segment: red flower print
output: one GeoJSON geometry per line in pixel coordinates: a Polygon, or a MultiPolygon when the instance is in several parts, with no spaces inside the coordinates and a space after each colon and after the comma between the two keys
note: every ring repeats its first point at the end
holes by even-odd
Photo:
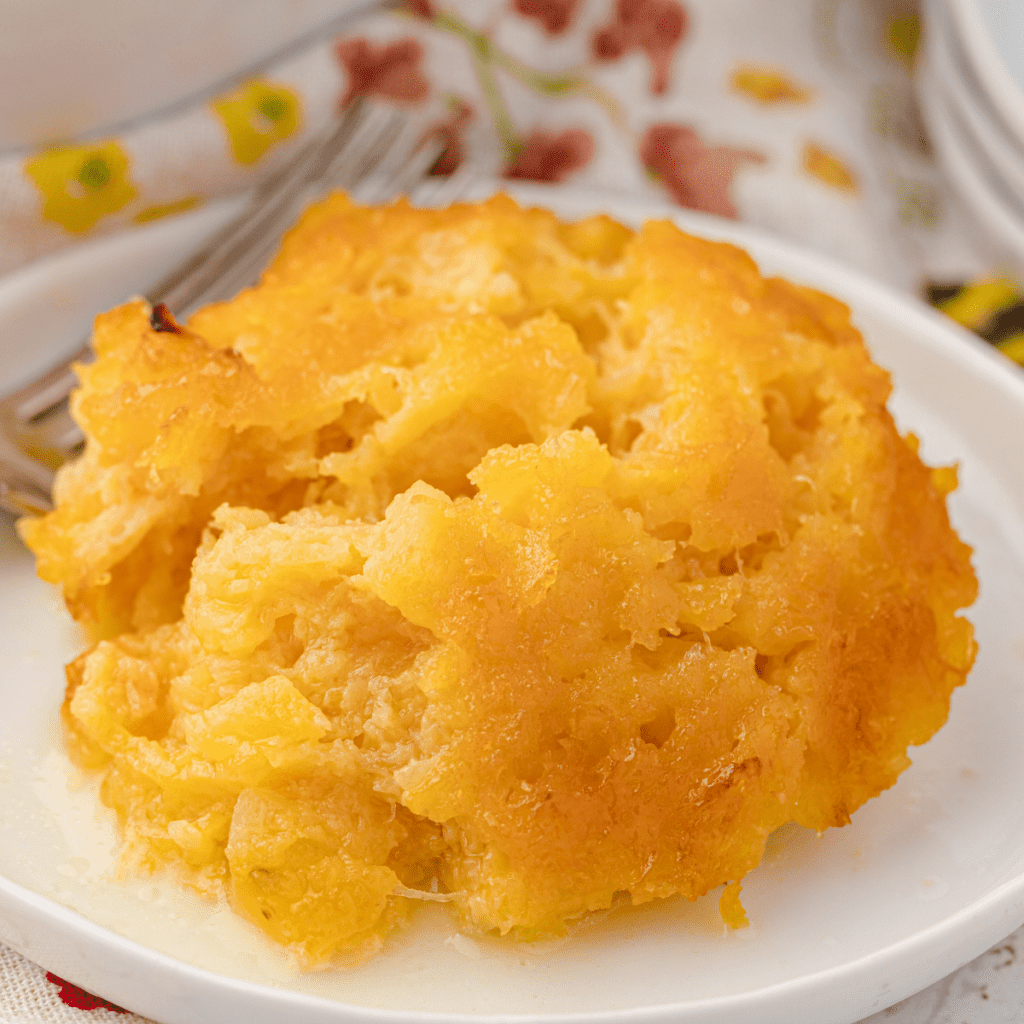
{"type": "Polygon", "coordinates": [[[737,218],[737,211],[729,195],[729,189],[737,167],[744,162],[765,163],[766,157],[757,151],[705,144],[694,129],[683,125],[657,124],[648,128],[640,144],[640,157],[646,169],[661,180],[676,202],[681,206],[733,218],[737,218]]]}
{"type": "Polygon", "coordinates": [[[806,144],[803,153],[803,167],[806,172],[818,178],[825,183],[837,189],[855,194],[860,190],[856,173],[837,155],[811,142],[806,144]]]}
{"type": "Polygon", "coordinates": [[[536,19],[541,22],[548,34],[555,35],[564,32],[569,26],[574,17],[579,4],[579,0],[514,0],[513,5],[515,11],[522,16],[536,19]]]}
{"type": "Polygon", "coordinates": [[[420,43],[411,37],[378,46],[363,37],[338,40],[335,50],[338,59],[348,73],[349,85],[341,105],[346,106],[358,95],[373,95],[400,102],[414,102],[425,98],[429,91],[429,84],[420,67],[423,53],[420,43]]]}
{"type": "Polygon", "coordinates": [[[688,20],[686,9],[678,0],[616,0],[611,23],[597,31],[592,40],[593,55],[600,61],[616,60],[635,47],[645,51],[652,65],[651,91],[655,94],[664,93],[668,88],[671,63],[675,51],[687,32],[688,20]]]}
{"type": "Polygon", "coordinates": [[[407,0],[403,5],[404,9],[413,15],[421,17],[427,20],[433,20],[435,13],[431,0],[407,0]]]}
{"type": "Polygon", "coordinates": [[[85,1011],[104,1009],[121,1014],[128,1014],[126,1010],[100,997],[94,995],[47,971],[46,980],[59,988],[59,998],[68,1006],[85,1011]]]}
{"type": "Polygon", "coordinates": [[[590,133],[581,128],[570,128],[558,133],[535,129],[524,141],[524,148],[505,170],[504,176],[509,179],[531,180],[556,183],[560,182],[589,162],[593,154],[594,144],[590,133]]]}
{"type": "Polygon", "coordinates": [[[442,142],[444,147],[429,171],[431,176],[448,176],[455,172],[461,165],[464,158],[464,132],[467,125],[472,119],[474,114],[473,108],[461,98],[453,98],[451,102],[451,113],[448,118],[434,125],[427,133],[428,138],[433,137],[442,142]]]}

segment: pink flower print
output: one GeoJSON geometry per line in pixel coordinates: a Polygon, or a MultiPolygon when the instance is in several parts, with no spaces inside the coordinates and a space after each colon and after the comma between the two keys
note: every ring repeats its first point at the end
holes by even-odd
{"type": "Polygon", "coordinates": [[[640,143],[640,158],[645,168],[663,183],[675,201],[681,206],[733,218],[737,218],[737,210],[730,197],[729,190],[736,169],[743,163],[765,163],[767,158],[760,152],[726,146],[707,145],[693,128],[681,125],[656,124],[649,127],[640,143]]]}
{"type": "Polygon", "coordinates": [[[379,46],[364,38],[351,38],[338,41],[335,47],[336,56],[349,75],[348,89],[341,103],[344,108],[357,96],[372,95],[395,101],[410,103],[424,99],[429,91],[429,84],[421,68],[423,53],[420,43],[413,38],[404,38],[379,46]]]}
{"type": "Polygon", "coordinates": [[[548,34],[555,35],[562,33],[568,28],[576,13],[580,0],[514,0],[513,7],[516,12],[525,17],[537,19],[541,23],[548,34]]]}
{"type": "Polygon", "coordinates": [[[474,116],[473,108],[461,98],[453,97],[450,101],[450,114],[448,118],[436,124],[428,131],[427,136],[438,139],[444,147],[429,171],[431,176],[448,176],[455,172],[463,163],[465,148],[464,138],[465,128],[474,116]]]}
{"type": "Polygon", "coordinates": [[[431,0],[407,0],[402,6],[402,8],[412,14],[423,18],[427,20],[433,20],[435,13],[431,0]]]}
{"type": "Polygon", "coordinates": [[[593,155],[594,143],[590,133],[581,128],[570,128],[560,132],[551,132],[539,129],[534,130],[524,141],[523,149],[505,170],[504,176],[509,179],[531,180],[556,183],[562,181],[588,163],[593,155]]]}
{"type": "Polygon", "coordinates": [[[592,50],[598,61],[614,61],[636,47],[647,53],[652,66],[651,92],[660,95],[668,90],[670,66],[675,52],[688,30],[688,17],[685,7],[677,0],[616,0],[611,23],[597,31],[592,40],[592,50]]]}

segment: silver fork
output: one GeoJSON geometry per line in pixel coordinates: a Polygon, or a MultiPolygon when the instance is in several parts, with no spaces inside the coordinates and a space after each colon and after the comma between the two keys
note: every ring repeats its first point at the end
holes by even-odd
{"type": "MultiPolygon", "coordinates": [[[[346,188],[358,202],[376,203],[397,197],[424,180],[443,146],[420,122],[401,112],[357,100],[331,125],[305,143],[284,166],[255,189],[239,214],[148,292],[156,327],[168,312],[182,318],[201,305],[228,298],[255,280],[274,252],[281,235],[304,205],[335,187],[346,188]]],[[[68,397],[78,382],[72,364],[91,359],[88,341],[77,354],[38,379],[0,400],[0,507],[17,515],[43,513],[52,507],[50,493],[56,468],[81,452],[85,439],[70,414],[68,397]]],[[[465,191],[469,175],[465,169],[431,189],[417,191],[420,203],[439,206],[465,191]]]]}

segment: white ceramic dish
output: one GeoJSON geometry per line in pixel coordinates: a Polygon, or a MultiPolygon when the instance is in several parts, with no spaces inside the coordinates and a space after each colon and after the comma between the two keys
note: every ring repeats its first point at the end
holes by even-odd
{"type": "Polygon", "coordinates": [[[1018,139],[1024,140],[1024,8],[1015,0],[932,0],[933,4],[947,2],[955,32],[963,46],[973,72],[1010,132],[1018,139]]]}
{"type": "Polygon", "coordinates": [[[1017,139],[1007,131],[970,68],[946,10],[940,5],[932,5],[928,26],[928,53],[932,76],[939,84],[966,135],[970,151],[981,154],[1006,190],[1019,202],[1024,202],[1024,139],[1017,139]]]}
{"type": "Polygon", "coordinates": [[[374,0],[261,0],[257,8],[247,0],[92,0],[88,4],[54,0],[0,0],[0,94],[18,99],[0,107],[0,154],[124,129],[138,119],[163,115],[182,105],[227,89],[236,78],[253,76],[321,35],[337,29],[375,4],[374,0]]]}
{"type": "Polygon", "coordinates": [[[987,236],[996,244],[1020,277],[1024,279],[1024,205],[1013,196],[978,146],[972,143],[965,123],[948,101],[943,82],[935,76],[929,51],[927,61],[919,68],[917,85],[922,114],[943,168],[957,192],[983,226],[987,236]]]}
{"type": "MultiPolygon", "coordinates": [[[[673,901],[617,914],[559,944],[539,947],[469,940],[457,934],[442,908],[432,907],[376,960],[350,971],[297,975],[268,944],[224,911],[147,880],[108,878],[112,832],[88,788],[78,789],[59,748],[56,719],[62,691],[62,665],[80,643],[51,589],[34,579],[31,561],[5,525],[0,540],[0,920],[0,940],[86,988],[165,1024],[452,1024],[484,1019],[529,1024],[670,1024],[850,1024],[939,979],[1001,939],[1024,920],[1024,814],[1018,784],[1024,772],[1024,626],[1017,611],[1024,601],[1024,479],[1017,460],[1024,429],[1024,374],[938,314],[851,271],[732,223],[615,196],[535,189],[519,195],[571,217],[602,209],[630,222],[667,215],[689,229],[748,247],[764,268],[824,288],[850,302],[877,358],[895,372],[897,418],[924,438],[923,455],[932,463],[960,460],[962,486],[950,502],[957,527],[975,547],[982,594],[973,612],[982,650],[968,686],[955,695],[950,723],[927,745],[913,752],[914,764],[893,788],[858,811],[851,826],[818,836],[790,827],[773,837],[765,863],[744,881],[744,902],[754,926],[726,935],[716,914],[715,893],[692,905],[673,901]]],[[[116,240],[105,240],[0,283],[0,336],[14,318],[24,327],[68,275],[78,274],[77,309],[90,310],[87,284],[134,291],[161,257],[209,229],[211,213],[200,213],[116,240]]]]}
{"type": "Polygon", "coordinates": [[[999,53],[1006,70],[1013,79],[1018,89],[1024,98],[1024,7],[1016,0],[973,0],[973,5],[985,26],[999,53]]]}

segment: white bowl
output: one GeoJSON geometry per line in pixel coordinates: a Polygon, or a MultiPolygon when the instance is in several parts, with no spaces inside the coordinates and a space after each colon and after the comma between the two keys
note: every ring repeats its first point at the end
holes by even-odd
{"type": "Polygon", "coordinates": [[[990,100],[1011,135],[1024,143],[1024,6],[1014,0],[946,0],[954,29],[983,92],[990,100]]]}
{"type": "MultiPolygon", "coordinates": [[[[820,837],[789,826],[773,838],[766,862],[743,881],[751,929],[724,934],[712,894],[693,905],[671,900],[615,915],[555,946],[473,941],[458,935],[440,907],[430,907],[375,960],[356,969],[303,975],[292,972],[277,949],[233,916],[166,885],[105,875],[114,833],[88,790],[70,786],[57,728],[63,665],[81,643],[52,589],[35,579],[30,558],[7,531],[0,531],[0,912],[0,939],[61,976],[163,1024],[467,1024],[486,1021],[527,1024],[848,1024],[883,1009],[944,976],[1011,932],[1024,918],[1024,815],[1018,783],[1024,772],[1023,631],[1013,610],[1024,603],[1024,478],[1017,468],[1024,425],[1024,376],[1004,358],[930,308],[820,257],[736,224],[621,197],[535,188],[516,189],[518,196],[571,217],[602,210],[632,223],[655,215],[748,248],[764,268],[834,293],[849,302],[876,358],[895,373],[894,411],[902,427],[919,433],[928,462],[961,462],[961,487],[951,498],[951,514],[962,535],[973,544],[983,594],[972,611],[982,652],[968,685],[956,693],[949,723],[930,743],[912,752],[914,763],[893,788],[858,810],[851,825],[820,837]]],[[[117,279],[127,294],[138,289],[161,253],[172,257],[210,227],[209,210],[84,247],[48,263],[54,289],[69,274],[79,274],[78,311],[90,312],[87,278],[100,288],[117,279]]],[[[0,334],[15,315],[27,326],[41,294],[39,278],[25,274],[0,283],[0,334]]]]}
{"type": "Polygon", "coordinates": [[[988,238],[1020,277],[1024,280],[1024,208],[977,145],[972,142],[964,123],[947,98],[943,82],[935,78],[930,62],[924,61],[918,69],[918,95],[924,120],[942,167],[957,193],[978,220],[988,238]]]}
{"type": "Polygon", "coordinates": [[[932,77],[939,84],[967,139],[969,152],[977,151],[982,154],[1001,184],[1017,201],[1024,203],[1024,141],[1008,132],[971,68],[947,11],[941,4],[933,4],[929,11],[927,45],[932,77]]]}
{"type": "Polygon", "coordinates": [[[94,0],[70,3],[65,0],[0,0],[0,94],[6,99],[0,108],[0,151],[31,149],[88,136],[119,131],[137,119],[161,115],[170,109],[217,92],[238,76],[253,73],[341,17],[354,16],[374,5],[373,0],[261,0],[257,6],[244,0],[94,0]]]}

